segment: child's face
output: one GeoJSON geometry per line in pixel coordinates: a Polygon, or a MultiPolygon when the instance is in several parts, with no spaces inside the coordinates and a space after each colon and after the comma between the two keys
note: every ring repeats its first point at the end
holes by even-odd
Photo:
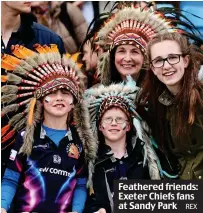
{"type": "Polygon", "coordinates": [[[64,89],[61,89],[51,93],[43,98],[44,114],[46,116],[48,116],[62,117],[64,116],[65,120],[67,118],[68,114],[74,106],[73,103],[74,99],[73,96],[68,90],[64,89]]]}
{"type": "Polygon", "coordinates": [[[120,140],[125,139],[127,131],[131,130],[130,129],[130,125],[128,119],[126,115],[120,108],[115,107],[110,109],[105,112],[102,118],[99,126],[99,130],[103,133],[104,137],[109,141],[114,142],[116,142],[120,140]]]}

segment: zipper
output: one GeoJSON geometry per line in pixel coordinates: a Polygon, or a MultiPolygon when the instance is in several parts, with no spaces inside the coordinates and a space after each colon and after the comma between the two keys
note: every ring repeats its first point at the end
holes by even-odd
{"type": "Polygon", "coordinates": [[[111,155],[110,157],[106,158],[103,160],[100,161],[96,163],[95,162],[95,166],[109,159],[110,159],[111,155]]]}

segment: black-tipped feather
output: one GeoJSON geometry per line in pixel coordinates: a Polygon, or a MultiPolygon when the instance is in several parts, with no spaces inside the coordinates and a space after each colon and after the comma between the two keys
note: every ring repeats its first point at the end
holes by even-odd
{"type": "MultiPolygon", "coordinates": [[[[85,43],[89,40],[91,40],[100,29],[104,23],[111,15],[109,12],[104,12],[106,13],[102,13],[98,15],[98,16],[93,19],[88,28],[86,35],[86,37],[81,45],[80,50],[81,50],[85,43]],[[93,29],[92,27],[93,25],[93,29]]],[[[91,46],[93,50],[94,48],[94,41],[91,41],[91,46]]]]}

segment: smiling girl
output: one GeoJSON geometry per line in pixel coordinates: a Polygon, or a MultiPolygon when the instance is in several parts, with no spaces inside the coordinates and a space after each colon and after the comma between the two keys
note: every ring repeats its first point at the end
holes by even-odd
{"type": "Polygon", "coordinates": [[[156,138],[159,143],[160,147],[166,151],[171,153],[177,157],[181,167],[179,174],[181,179],[203,179],[203,85],[198,78],[198,72],[203,61],[203,55],[200,49],[192,44],[184,37],[177,33],[170,33],[154,38],[148,45],[148,53],[151,70],[147,74],[143,90],[142,97],[148,97],[149,104],[149,108],[153,115],[153,122],[157,125],[152,125],[156,138]]]}

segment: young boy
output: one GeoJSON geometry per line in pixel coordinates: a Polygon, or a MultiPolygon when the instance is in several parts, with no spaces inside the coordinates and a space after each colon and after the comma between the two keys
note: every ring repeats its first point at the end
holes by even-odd
{"type": "Polygon", "coordinates": [[[134,104],[138,89],[130,76],[128,80],[126,84],[114,84],[107,87],[102,86],[92,89],[86,91],[86,96],[92,124],[92,128],[94,129],[95,137],[98,137],[99,144],[97,149],[95,151],[98,156],[95,163],[95,168],[92,180],[93,183],[92,194],[87,203],[87,207],[85,212],[91,213],[92,212],[109,213],[113,212],[113,198],[114,194],[113,183],[114,180],[125,179],[160,179],[157,156],[153,150],[149,130],[146,124],[135,111],[136,108],[134,104]]]}
{"type": "MultiPolygon", "coordinates": [[[[85,162],[91,152],[87,147],[93,140],[88,125],[84,125],[87,119],[84,115],[84,106],[80,101],[84,87],[82,80],[82,75],[77,65],[68,54],[64,56],[62,60],[57,48],[54,44],[50,46],[52,47],[36,45],[36,48],[39,54],[23,47],[19,46],[14,47],[13,54],[25,60],[20,60],[8,55],[2,56],[2,65],[6,69],[13,70],[15,74],[10,74],[2,78],[7,80],[11,84],[2,88],[3,95],[2,98],[5,103],[11,102],[11,96],[16,90],[16,102],[18,106],[16,116],[11,118],[7,128],[3,127],[3,140],[7,140],[4,135],[8,135],[14,130],[20,131],[11,152],[8,165],[2,183],[2,196],[1,201],[2,207],[1,212],[6,212],[9,208],[13,198],[15,196],[14,202],[15,212],[41,212],[45,213],[68,212],[75,212],[82,213],[86,199],[86,192],[87,172],[85,162]],[[18,82],[20,77],[20,86],[10,85],[18,82]],[[22,97],[26,97],[29,95],[23,102],[18,100],[22,97]],[[77,123],[73,125],[72,113],[75,119],[77,123]],[[32,92],[21,93],[26,89],[32,92]],[[22,104],[29,103],[28,108],[22,104]],[[9,127],[14,129],[8,133],[9,127]],[[24,85],[29,83],[29,87],[24,85]],[[12,76],[12,83],[10,80],[12,76]]],[[[4,115],[12,110],[14,105],[8,105],[2,109],[4,115]]]]}

